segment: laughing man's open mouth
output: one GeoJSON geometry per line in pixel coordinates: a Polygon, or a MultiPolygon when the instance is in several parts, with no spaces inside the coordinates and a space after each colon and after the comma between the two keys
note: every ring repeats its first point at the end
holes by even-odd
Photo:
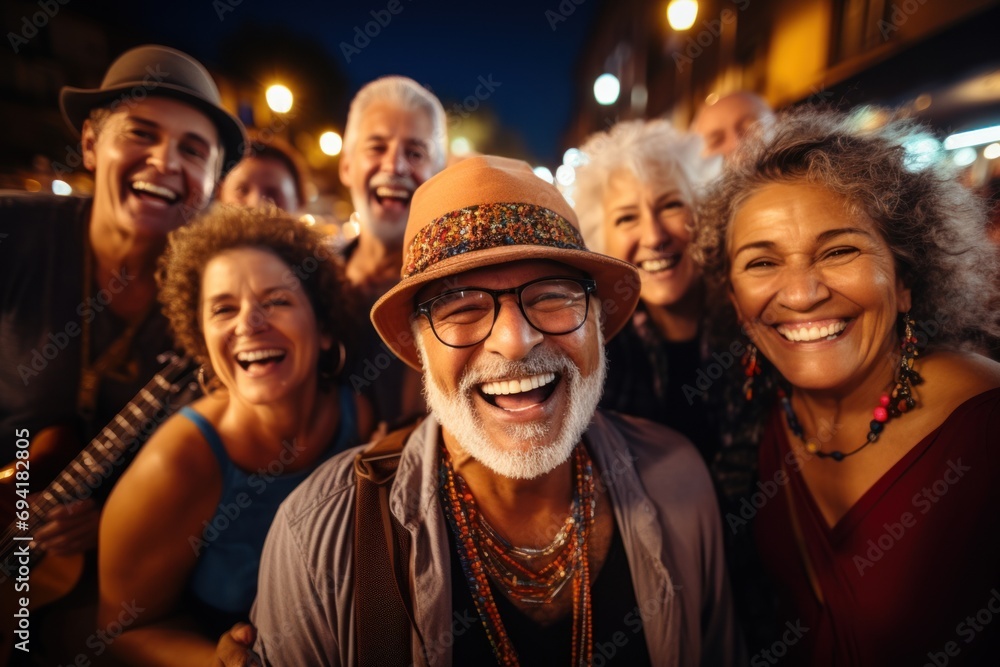
{"type": "Polygon", "coordinates": [[[490,404],[505,410],[519,410],[545,402],[552,394],[557,386],[560,376],[552,372],[534,375],[488,382],[480,385],[478,389],[481,396],[490,404]]]}

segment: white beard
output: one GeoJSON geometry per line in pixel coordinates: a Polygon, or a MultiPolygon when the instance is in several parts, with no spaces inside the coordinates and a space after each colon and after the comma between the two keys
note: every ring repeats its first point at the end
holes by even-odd
{"type": "MultiPolygon", "coordinates": [[[[598,342],[601,352],[598,368],[585,378],[569,357],[547,348],[536,348],[524,359],[515,362],[496,357],[488,358],[473,368],[467,368],[460,379],[458,391],[450,396],[438,386],[424,364],[424,394],[431,411],[440,423],[471,456],[498,475],[515,479],[533,479],[551,471],[568,459],[590,423],[602,394],[606,375],[603,333],[598,327],[598,342]],[[473,394],[479,384],[500,378],[531,376],[548,372],[557,373],[566,385],[569,406],[563,416],[562,430],[553,435],[548,423],[516,424],[504,426],[508,440],[522,443],[525,448],[512,452],[499,446],[488,437],[473,403],[473,394]]],[[[423,361],[422,338],[417,336],[417,348],[423,361]]]]}

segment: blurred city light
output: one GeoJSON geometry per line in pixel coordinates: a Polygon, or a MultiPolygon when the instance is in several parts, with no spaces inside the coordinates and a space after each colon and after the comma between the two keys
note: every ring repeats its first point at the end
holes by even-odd
{"type": "Polygon", "coordinates": [[[667,17],[671,28],[676,31],[685,31],[692,27],[697,17],[698,7],[698,2],[695,0],[671,0],[667,7],[667,17]]]}
{"type": "Polygon", "coordinates": [[[533,169],[536,176],[549,183],[554,183],[554,178],[551,170],[546,167],[542,166],[538,166],[533,169]]]}
{"type": "Polygon", "coordinates": [[[958,166],[967,166],[975,162],[977,155],[976,150],[970,147],[965,147],[956,151],[952,156],[952,161],[958,166]]]}
{"type": "Polygon", "coordinates": [[[928,135],[919,135],[904,142],[904,149],[906,153],[905,163],[908,168],[912,170],[919,170],[924,168],[937,161],[941,154],[941,143],[935,138],[928,135]]]}
{"type": "Polygon", "coordinates": [[[575,168],[583,165],[586,161],[586,156],[577,148],[573,147],[568,149],[563,156],[563,164],[565,164],[575,168]]]}
{"type": "Polygon", "coordinates": [[[286,113],[292,108],[293,102],[293,96],[290,90],[285,86],[278,83],[267,88],[265,96],[268,105],[271,110],[277,113],[286,113]]]}
{"type": "Polygon", "coordinates": [[[555,176],[556,181],[561,185],[565,186],[569,186],[573,184],[575,180],[575,168],[565,164],[557,168],[555,176]]]}
{"type": "Polygon", "coordinates": [[[997,125],[951,135],[945,139],[944,144],[945,149],[949,150],[986,144],[1000,140],[1000,125],[997,125]]]}
{"type": "Polygon", "coordinates": [[[594,93],[596,101],[600,104],[605,106],[614,104],[618,99],[620,92],[620,82],[613,74],[605,73],[598,77],[594,84],[594,93]]]}
{"type": "Polygon", "coordinates": [[[983,156],[987,159],[995,159],[1000,156],[1000,143],[993,143],[985,147],[983,151],[983,156]]]}
{"type": "Polygon", "coordinates": [[[353,219],[350,219],[341,226],[341,233],[346,241],[351,241],[359,235],[360,230],[360,226],[359,222],[353,219]]]}
{"type": "Polygon", "coordinates": [[[57,179],[52,181],[52,190],[54,194],[63,196],[67,196],[72,194],[72,188],[69,184],[64,181],[57,179]]]}
{"type": "Polygon", "coordinates": [[[338,133],[331,131],[327,131],[322,134],[319,139],[320,148],[325,155],[332,156],[340,155],[343,145],[343,141],[341,137],[338,133]]]}
{"type": "Polygon", "coordinates": [[[640,110],[644,110],[648,102],[648,89],[641,83],[636,83],[633,87],[631,93],[631,102],[633,109],[640,110]]]}
{"type": "Polygon", "coordinates": [[[39,192],[41,189],[41,183],[37,180],[29,178],[25,180],[25,190],[29,192],[39,192]]]}
{"type": "Polygon", "coordinates": [[[452,139],[450,145],[451,153],[456,156],[465,156],[472,152],[472,146],[470,142],[466,137],[459,136],[452,139]]]}

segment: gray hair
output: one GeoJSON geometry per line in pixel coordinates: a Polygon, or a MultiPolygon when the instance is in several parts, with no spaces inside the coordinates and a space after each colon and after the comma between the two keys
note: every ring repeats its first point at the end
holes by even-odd
{"type": "Polygon", "coordinates": [[[818,185],[844,198],[852,214],[863,214],[871,219],[893,254],[898,273],[912,293],[911,317],[918,322],[934,323],[927,342],[929,348],[957,348],[981,342],[984,337],[1000,335],[1000,254],[986,236],[987,219],[984,203],[955,180],[951,166],[941,159],[924,160],[911,149],[928,136],[919,125],[884,111],[864,109],[850,115],[808,107],[783,113],[771,127],[752,129],[727,166],[723,177],[702,200],[692,254],[702,266],[712,291],[712,303],[722,311],[729,310],[725,297],[730,287],[727,242],[731,220],[747,198],[767,184],[802,181],[818,185]],[[888,118],[873,129],[871,118],[888,118]]]}
{"type": "Polygon", "coordinates": [[[378,101],[388,103],[411,112],[418,111],[427,115],[432,125],[432,141],[429,147],[434,168],[436,172],[444,167],[447,154],[447,120],[445,111],[441,103],[435,95],[415,81],[407,77],[394,75],[382,77],[367,84],[361,88],[352,100],[349,110],[344,135],[344,153],[349,154],[357,142],[358,127],[367,108],[378,101]]]}
{"type": "Polygon", "coordinates": [[[719,165],[718,158],[701,158],[702,140],[696,135],[678,131],[666,119],[623,121],[607,131],[591,135],[580,149],[586,161],[576,172],[575,209],[579,218],[582,233],[588,247],[598,252],[604,252],[603,225],[604,221],[603,204],[604,190],[612,174],[626,168],[644,183],[658,179],[671,179],[675,181],[682,197],[693,207],[700,191],[717,173],[719,165]]]}

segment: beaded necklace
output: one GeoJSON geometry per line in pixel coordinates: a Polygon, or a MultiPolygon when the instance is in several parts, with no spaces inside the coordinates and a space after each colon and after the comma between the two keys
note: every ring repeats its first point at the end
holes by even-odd
{"type": "Polygon", "coordinates": [[[891,393],[883,393],[880,397],[880,402],[873,412],[873,416],[865,442],[847,453],[836,450],[828,452],[822,450],[820,445],[816,440],[807,438],[791,404],[790,398],[782,388],[778,392],[789,428],[804,445],[808,452],[820,458],[829,458],[839,462],[865,449],[868,445],[877,441],[887,422],[891,419],[900,417],[914,407],[916,402],[912,394],[912,387],[922,383],[924,378],[913,368],[914,360],[920,353],[918,342],[913,330],[913,321],[907,313],[904,318],[905,330],[901,343],[901,357],[895,385],[891,393]]]}
{"type": "Polygon", "coordinates": [[[505,630],[489,582],[490,577],[516,600],[542,604],[551,602],[568,581],[572,580],[573,603],[572,665],[583,667],[591,665],[593,657],[591,595],[587,543],[596,515],[596,497],[592,463],[584,447],[578,444],[573,453],[573,499],[570,516],[552,543],[540,549],[514,547],[485,522],[463,478],[455,473],[447,450],[443,446],[440,470],[440,493],[446,516],[455,538],[459,559],[487,637],[499,664],[512,667],[519,666],[517,653],[505,630]],[[523,562],[557,553],[553,561],[536,571],[523,562]]]}

